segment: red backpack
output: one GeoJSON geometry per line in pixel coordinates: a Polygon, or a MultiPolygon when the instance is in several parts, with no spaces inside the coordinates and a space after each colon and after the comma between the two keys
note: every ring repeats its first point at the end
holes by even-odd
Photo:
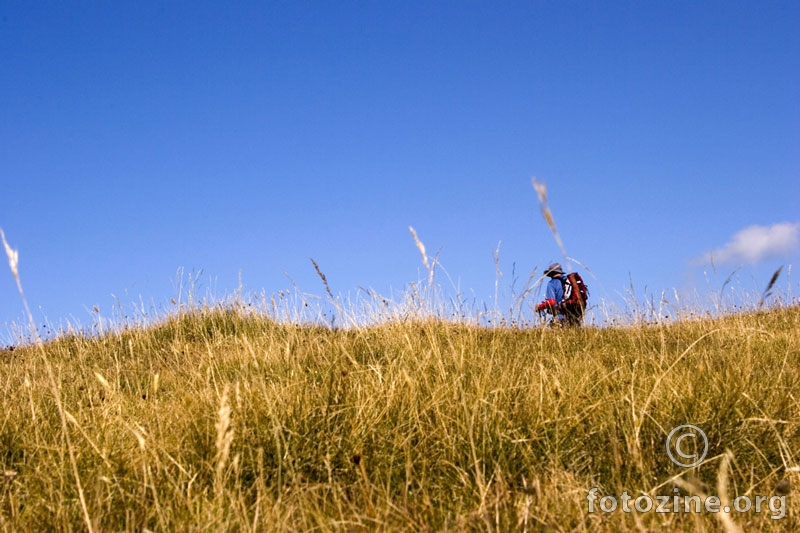
{"type": "Polygon", "coordinates": [[[572,306],[577,305],[584,308],[589,297],[589,292],[587,287],[578,273],[574,272],[562,277],[562,281],[564,285],[564,294],[561,306],[572,306]]]}

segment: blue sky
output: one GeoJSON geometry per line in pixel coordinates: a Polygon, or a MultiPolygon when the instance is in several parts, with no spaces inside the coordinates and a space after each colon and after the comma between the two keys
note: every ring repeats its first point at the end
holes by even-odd
{"type": "MultiPolygon", "coordinates": [[[[587,281],[598,299],[617,299],[633,281],[638,290],[706,290],[702,258],[712,251],[722,257],[711,285],[716,291],[733,270],[742,289],[763,287],[776,267],[798,262],[800,149],[800,3],[788,2],[17,2],[0,4],[0,227],[20,257],[19,272],[36,320],[91,322],[93,305],[105,313],[117,301],[164,305],[176,294],[176,273],[198,271],[202,289],[222,297],[242,283],[247,291],[272,293],[295,284],[307,292],[325,294],[308,257],[316,259],[335,293],[352,293],[359,285],[389,293],[425,276],[408,227],[412,226],[462,290],[480,300],[493,298],[495,274],[492,252],[499,245],[506,286],[514,264],[520,278],[562,257],[540,214],[531,177],[547,184],[551,207],[568,253],[592,269],[587,281]]],[[[13,278],[4,265],[0,275],[0,324],[21,320],[22,309],[13,278]]],[[[797,274],[780,282],[800,293],[797,274]]]]}

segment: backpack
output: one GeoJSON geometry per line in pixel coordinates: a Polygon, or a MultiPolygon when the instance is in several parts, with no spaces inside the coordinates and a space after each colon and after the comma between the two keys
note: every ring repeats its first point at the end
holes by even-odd
{"type": "Polygon", "coordinates": [[[572,306],[577,305],[584,308],[589,297],[589,292],[587,287],[578,273],[574,272],[560,278],[563,284],[564,294],[561,306],[572,306]]]}

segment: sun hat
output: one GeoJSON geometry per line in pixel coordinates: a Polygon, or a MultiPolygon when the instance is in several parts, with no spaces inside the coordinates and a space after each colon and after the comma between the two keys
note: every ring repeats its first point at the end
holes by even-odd
{"type": "Polygon", "coordinates": [[[552,274],[561,275],[564,273],[560,263],[551,263],[544,272],[544,275],[548,275],[548,276],[552,274]]]}

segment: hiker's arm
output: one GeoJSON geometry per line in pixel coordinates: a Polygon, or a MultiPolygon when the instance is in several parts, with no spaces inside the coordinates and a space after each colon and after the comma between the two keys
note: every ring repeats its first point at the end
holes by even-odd
{"type": "Polygon", "coordinates": [[[547,309],[551,309],[555,308],[556,304],[555,300],[551,299],[548,299],[536,305],[536,311],[539,312],[547,309]]]}

